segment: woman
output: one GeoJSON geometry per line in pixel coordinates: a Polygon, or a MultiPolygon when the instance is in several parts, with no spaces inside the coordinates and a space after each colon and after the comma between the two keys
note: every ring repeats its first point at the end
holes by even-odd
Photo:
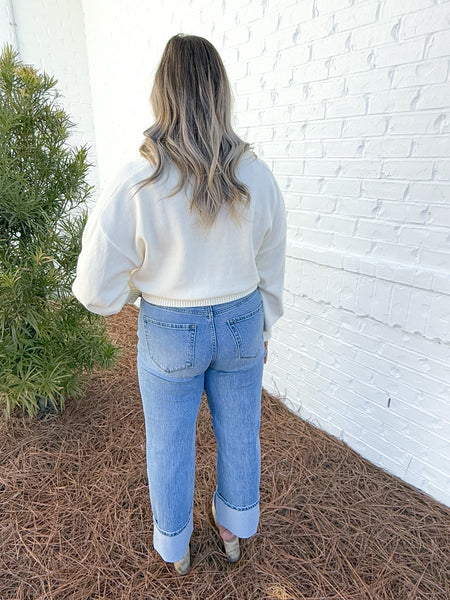
{"type": "Polygon", "coordinates": [[[195,427],[202,391],[206,391],[217,444],[217,484],[212,503],[212,512],[230,562],[239,559],[239,538],[247,538],[256,533],[259,517],[260,449],[259,436],[263,366],[273,323],[283,314],[282,294],[286,243],[286,219],[283,198],[270,169],[231,128],[231,95],[227,74],[217,50],[204,38],[180,34],[167,41],[150,96],[156,122],[146,132],[139,159],[123,166],[101,195],[85,227],[73,291],[87,309],[105,316],[119,312],[125,303],[141,296],[138,326],[138,375],[145,419],[147,472],[154,527],[153,546],[165,561],[173,562],[178,573],[187,573],[190,565],[189,543],[193,527],[193,504],[195,457],[195,427]]]}

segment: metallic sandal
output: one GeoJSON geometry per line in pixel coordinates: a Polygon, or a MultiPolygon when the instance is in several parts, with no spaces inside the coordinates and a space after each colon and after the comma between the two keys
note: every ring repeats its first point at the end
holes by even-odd
{"type": "MultiPolygon", "coordinates": [[[[230,562],[236,562],[240,557],[240,550],[239,539],[236,535],[231,541],[226,541],[221,537],[219,531],[219,536],[223,543],[225,551],[227,557],[230,562]]],[[[213,498],[212,507],[212,513],[216,527],[218,528],[218,523],[217,523],[215,507],[213,498]]]]}
{"type": "Polygon", "coordinates": [[[188,546],[188,548],[185,554],[182,559],[173,563],[175,571],[179,574],[181,575],[185,575],[189,572],[190,568],[190,546],[188,546]]]}

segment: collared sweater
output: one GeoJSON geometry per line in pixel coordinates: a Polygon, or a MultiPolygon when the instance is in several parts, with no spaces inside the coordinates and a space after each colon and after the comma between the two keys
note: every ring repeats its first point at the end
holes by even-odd
{"type": "Polygon", "coordinates": [[[270,339],[272,326],[283,314],[283,290],[287,225],[284,201],[279,187],[267,164],[251,152],[246,152],[236,168],[236,177],[247,186],[252,200],[247,206],[237,205],[240,217],[238,222],[234,221],[226,204],[222,205],[211,228],[201,227],[198,215],[190,209],[192,182],[188,182],[181,191],[170,197],[179,178],[177,168],[171,163],[159,181],[146,185],[136,192],[138,183],[152,174],[154,168],[145,158],[141,157],[122,166],[102,192],[84,227],[76,275],[72,290],[77,299],[91,312],[104,315],[116,314],[128,302],[135,300],[139,294],[148,302],[173,307],[202,306],[227,302],[247,295],[258,287],[262,295],[264,318],[264,340],[270,339]]]}

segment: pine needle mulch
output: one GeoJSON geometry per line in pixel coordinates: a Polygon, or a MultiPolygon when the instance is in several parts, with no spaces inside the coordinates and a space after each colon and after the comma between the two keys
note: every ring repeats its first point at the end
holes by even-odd
{"type": "Polygon", "coordinates": [[[207,403],[203,397],[198,420],[196,483],[191,573],[179,577],[152,548],[152,526],[145,462],[145,433],[135,366],[137,308],[125,307],[121,313],[107,320],[112,337],[125,347],[121,363],[113,372],[95,374],[83,399],[68,402],[65,413],[30,419],[17,412],[8,423],[0,423],[0,600],[138,600],[142,599],[255,600],[379,600],[450,599],[450,509],[370,464],[342,443],[295,416],[279,400],[263,391],[261,516],[258,534],[241,542],[242,557],[234,566],[225,561],[210,515],[210,503],[215,484],[215,445],[207,403]]]}

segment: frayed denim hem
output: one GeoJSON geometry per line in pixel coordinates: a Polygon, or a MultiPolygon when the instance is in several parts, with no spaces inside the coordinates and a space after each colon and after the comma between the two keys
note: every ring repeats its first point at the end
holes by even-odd
{"type": "Polygon", "coordinates": [[[170,534],[159,529],[155,521],[153,520],[154,531],[153,536],[153,547],[160,555],[165,562],[175,562],[183,558],[187,550],[193,530],[193,516],[192,513],[186,525],[177,532],[170,534]]]}
{"type": "Polygon", "coordinates": [[[232,533],[240,538],[249,538],[255,534],[258,526],[260,513],[259,508],[259,501],[245,507],[235,507],[227,502],[216,490],[214,494],[214,498],[217,522],[227,529],[232,533]]]}

